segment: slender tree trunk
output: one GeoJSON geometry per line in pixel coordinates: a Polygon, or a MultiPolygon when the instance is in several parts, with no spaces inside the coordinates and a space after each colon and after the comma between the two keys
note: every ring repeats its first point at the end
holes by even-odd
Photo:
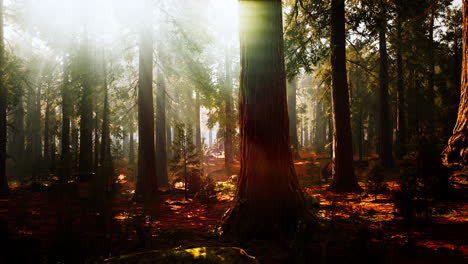
{"type": "MultiPolygon", "coordinates": [[[[172,155],[173,156],[171,147],[172,143],[172,129],[170,124],[167,119],[166,126],[166,147],[167,159],[172,159],[172,155]]],[[[166,115],[167,117],[167,112],[166,115]]]]}
{"type": "Polygon", "coordinates": [[[222,228],[223,232],[245,237],[284,237],[291,236],[295,232],[299,222],[307,215],[301,191],[295,173],[289,139],[289,125],[287,109],[286,80],[284,61],[282,13],[281,0],[272,0],[268,1],[258,0],[256,1],[240,1],[240,16],[241,26],[240,30],[241,48],[240,108],[240,131],[241,135],[240,172],[235,199],[232,207],[225,218],[222,228]]]}
{"type": "MultiPolygon", "coordinates": [[[[6,86],[3,81],[0,84],[0,195],[6,195],[9,191],[8,183],[6,173],[6,154],[7,132],[7,90],[6,86]]],[[[0,78],[3,80],[5,60],[4,51],[4,33],[3,26],[4,28],[3,15],[3,0],[0,0],[0,78]]]]}
{"type": "Polygon", "coordinates": [[[427,132],[432,133],[434,132],[434,125],[436,121],[436,112],[434,111],[435,103],[434,79],[435,77],[435,55],[434,48],[435,50],[434,39],[434,23],[436,8],[436,2],[434,2],[433,8],[429,18],[430,19],[429,24],[429,44],[428,55],[429,63],[428,68],[429,66],[428,73],[428,94],[427,92],[428,97],[427,101],[429,106],[426,108],[429,113],[425,113],[425,117],[426,116],[430,117],[426,121],[427,132]]]}
{"type": "Polygon", "coordinates": [[[81,79],[82,85],[82,90],[80,110],[80,126],[79,163],[78,174],[81,176],[87,177],[93,173],[93,146],[92,142],[93,122],[93,114],[92,91],[89,67],[90,61],[89,46],[87,33],[85,33],[83,47],[83,65],[85,69],[81,79]]]}
{"type": "Polygon", "coordinates": [[[166,140],[167,140],[166,135],[166,85],[162,71],[159,68],[157,71],[157,82],[156,105],[156,173],[159,187],[168,187],[167,163],[166,140]]]}
{"type": "Polygon", "coordinates": [[[71,161],[72,159],[70,151],[70,119],[72,112],[72,108],[69,87],[69,80],[68,63],[67,56],[65,53],[63,56],[63,80],[61,92],[62,100],[62,126],[61,141],[62,139],[61,148],[61,165],[60,180],[63,182],[67,182],[71,175],[71,161]]]}
{"type": "Polygon", "coordinates": [[[51,155],[51,147],[50,140],[51,142],[50,123],[51,107],[50,105],[49,98],[47,98],[46,101],[45,117],[44,124],[44,147],[43,152],[45,168],[50,169],[51,155]]]}
{"type": "Polygon", "coordinates": [[[288,86],[287,92],[288,109],[289,121],[289,131],[292,149],[293,151],[293,155],[294,159],[300,159],[299,151],[299,147],[297,133],[297,121],[296,102],[297,84],[297,80],[293,80],[288,83],[287,88],[288,86]]]}
{"type": "Polygon", "coordinates": [[[32,117],[32,130],[30,131],[32,134],[32,154],[33,156],[32,161],[33,167],[32,179],[33,183],[37,183],[41,174],[42,149],[42,140],[40,130],[41,132],[41,96],[42,90],[40,85],[36,92],[31,113],[32,117]]]}
{"type": "Polygon", "coordinates": [[[16,108],[14,119],[14,127],[15,131],[11,137],[13,141],[12,144],[11,151],[13,154],[15,161],[15,167],[14,172],[17,179],[23,184],[24,178],[25,144],[24,123],[24,112],[23,97],[21,94],[18,104],[16,108]]]}
{"type": "Polygon", "coordinates": [[[398,149],[397,151],[397,155],[400,159],[406,151],[407,133],[406,121],[405,110],[405,101],[404,80],[403,67],[402,44],[402,18],[401,1],[399,1],[398,4],[397,30],[397,80],[397,138],[397,145],[398,149]]]}
{"type": "Polygon", "coordinates": [[[353,154],[350,118],[349,92],[347,82],[345,34],[345,0],[331,0],[331,56],[332,78],[332,98],[333,120],[333,166],[332,175],[334,180],[331,186],[331,190],[338,192],[352,192],[361,190],[354,173],[353,164],[353,154]]]}
{"type": "Polygon", "coordinates": [[[201,132],[201,121],[200,114],[201,110],[200,95],[198,91],[196,91],[196,96],[195,103],[196,107],[195,114],[195,140],[196,150],[201,159],[201,157],[203,157],[202,143],[201,132]]]}
{"type": "Polygon", "coordinates": [[[379,147],[381,161],[383,166],[388,168],[394,165],[393,159],[392,142],[392,128],[390,120],[390,108],[388,100],[389,95],[388,92],[389,81],[388,72],[388,59],[386,39],[387,23],[384,12],[381,18],[382,20],[379,30],[379,46],[380,62],[379,81],[380,85],[379,96],[379,139],[380,149],[379,147]]]}
{"type": "Polygon", "coordinates": [[[147,8],[143,14],[144,20],[140,34],[139,53],[139,76],[138,99],[138,137],[139,141],[138,148],[138,176],[135,195],[137,200],[147,202],[154,200],[158,194],[158,188],[156,174],[155,158],[154,125],[153,90],[152,84],[153,80],[153,46],[151,20],[151,9],[147,8]]]}
{"type": "Polygon", "coordinates": [[[451,137],[448,142],[448,145],[443,154],[445,163],[459,163],[463,165],[468,165],[468,0],[463,0],[463,5],[462,9],[463,15],[463,58],[462,63],[461,86],[461,91],[460,102],[458,112],[458,118],[451,137]]]}
{"type": "Polygon", "coordinates": [[[130,124],[129,132],[130,136],[129,143],[129,166],[133,169],[135,169],[135,149],[134,144],[135,146],[134,133],[134,126],[132,121],[130,124]]]}
{"type": "Polygon", "coordinates": [[[100,158],[101,169],[101,173],[100,177],[103,177],[104,183],[104,190],[108,192],[112,191],[114,175],[114,170],[111,152],[111,144],[109,118],[110,113],[109,106],[108,84],[107,77],[107,71],[106,62],[104,58],[103,62],[104,82],[103,89],[104,87],[104,104],[102,120],[102,128],[100,158]]]}
{"type": "Polygon", "coordinates": [[[233,156],[233,142],[235,134],[234,117],[233,113],[232,92],[231,62],[228,51],[226,49],[225,58],[225,99],[225,116],[224,139],[225,165],[225,168],[228,173],[231,171],[232,165],[234,161],[233,156]]]}
{"type": "Polygon", "coordinates": [[[96,111],[94,119],[94,149],[93,168],[93,172],[96,173],[98,172],[100,164],[100,155],[102,156],[102,152],[100,153],[101,148],[102,149],[99,138],[99,115],[97,109],[96,110],[96,111]]]}
{"type": "Polygon", "coordinates": [[[323,103],[321,100],[316,104],[315,119],[315,125],[316,129],[315,138],[315,148],[317,153],[323,153],[326,139],[326,127],[325,116],[323,103]]]}

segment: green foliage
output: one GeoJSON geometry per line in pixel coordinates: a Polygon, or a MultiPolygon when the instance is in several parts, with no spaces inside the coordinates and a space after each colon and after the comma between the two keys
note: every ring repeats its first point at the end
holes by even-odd
{"type": "Polygon", "coordinates": [[[199,156],[196,151],[196,147],[193,142],[193,129],[184,125],[179,123],[176,126],[175,138],[172,144],[173,157],[170,161],[169,167],[171,174],[170,181],[173,185],[177,182],[184,181],[186,189],[196,193],[201,188],[201,178],[202,170],[200,165],[199,156]]]}
{"type": "Polygon", "coordinates": [[[216,191],[215,189],[216,185],[211,177],[209,177],[207,173],[201,179],[201,186],[196,195],[195,198],[208,207],[216,200],[216,191]]]}

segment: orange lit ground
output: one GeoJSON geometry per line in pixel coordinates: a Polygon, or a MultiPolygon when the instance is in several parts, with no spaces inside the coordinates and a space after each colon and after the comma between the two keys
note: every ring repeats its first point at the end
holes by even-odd
{"type": "MultiPolygon", "coordinates": [[[[468,259],[468,203],[452,203],[443,205],[449,209],[443,214],[433,216],[429,221],[420,223],[411,230],[417,248],[415,258],[408,257],[398,249],[407,244],[408,231],[398,218],[394,217],[394,207],[390,195],[379,195],[376,201],[374,196],[344,195],[336,195],[326,190],[327,185],[317,186],[319,171],[329,160],[309,153],[300,156],[308,159],[295,162],[296,171],[305,194],[319,198],[320,207],[316,212],[321,218],[325,227],[337,225],[344,234],[326,236],[328,241],[340,240],[340,236],[348,235],[352,236],[361,229],[367,230],[371,243],[384,246],[387,257],[395,263],[434,263],[456,261],[464,258],[468,259]],[[307,167],[313,158],[319,158],[314,169],[308,169],[307,167]],[[430,256],[422,262],[418,262],[421,256],[430,256]]],[[[208,207],[193,199],[185,202],[182,191],[166,192],[161,196],[162,203],[147,210],[134,204],[131,198],[134,185],[121,178],[122,184],[121,192],[128,194],[119,196],[112,204],[112,220],[110,224],[110,249],[116,254],[141,250],[145,248],[168,248],[194,246],[232,245],[230,241],[220,240],[213,231],[219,226],[223,214],[229,206],[233,197],[232,193],[218,194],[216,201],[208,207]]],[[[59,197],[51,191],[33,192],[22,189],[15,189],[13,198],[0,200],[0,225],[9,235],[17,239],[30,241],[37,249],[33,254],[57,254],[54,247],[61,242],[73,238],[73,246],[85,251],[89,255],[93,255],[91,248],[100,248],[91,241],[98,241],[103,236],[103,225],[96,210],[92,209],[92,204],[81,199],[59,197]],[[67,237],[63,237],[63,230],[68,230],[67,237]]],[[[223,169],[223,159],[211,158],[206,161],[205,172],[211,175],[215,181],[225,181],[230,178],[223,169]]],[[[242,245],[252,254],[260,257],[266,263],[284,263],[268,257],[276,250],[259,246],[256,242],[242,245]]],[[[395,172],[390,172],[385,176],[390,179],[387,183],[390,189],[398,189],[398,184],[393,180],[395,172]]],[[[330,248],[342,252],[338,242],[330,242],[330,248]]],[[[320,246],[312,246],[311,252],[320,251],[320,246]]],[[[356,170],[358,177],[362,179],[363,171],[356,170]]],[[[118,172],[124,176],[127,170],[120,168],[118,172]]],[[[367,187],[361,182],[362,188],[367,187]]]]}

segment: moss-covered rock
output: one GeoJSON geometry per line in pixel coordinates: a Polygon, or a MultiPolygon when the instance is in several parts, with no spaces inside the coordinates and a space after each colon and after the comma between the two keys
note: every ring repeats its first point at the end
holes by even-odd
{"type": "Polygon", "coordinates": [[[190,264],[194,263],[201,264],[216,264],[220,263],[239,264],[258,264],[258,261],[253,257],[247,254],[243,249],[234,247],[200,247],[198,248],[171,250],[156,250],[131,254],[116,257],[105,260],[105,263],[116,264],[171,264],[190,264]]]}

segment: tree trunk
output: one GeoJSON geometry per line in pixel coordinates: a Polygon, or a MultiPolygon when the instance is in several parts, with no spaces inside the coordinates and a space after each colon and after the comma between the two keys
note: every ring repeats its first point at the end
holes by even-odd
{"type": "Polygon", "coordinates": [[[333,166],[332,175],[334,180],[331,186],[331,190],[338,192],[353,192],[361,190],[354,173],[353,164],[353,154],[350,118],[349,92],[347,83],[345,33],[345,0],[331,0],[331,57],[332,79],[332,98],[333,120],[333,166]]]}
{"type": "Polygon", "coordinates": [[[15,131],[11,138],[13,142],[11,144],[11,152],[15,161],[15,165],[14,172],[15,177],[22,183],[24,182],[24,164],[25,147],[24,124],[24,114],[23,95],[20,95],[19,101],[17,106],[15,110],[14,119],[14,127],[15,131]]]}
{"type": "Polygon", "coordinates": [[[164,78],[162,71],[158,68],[157,75],[157,82],[156,105],[156,173],[159,187],[167,187],[168,185],[167,164],[166,139],[166,86],[164,78]]]}
{"type": "Polygon", "coordinates": [[[69,80],[68,63],[66,53],[63,56],[63,80],[61,92],[62,102],[62,114],[61,153],[61,170],[59,174],[61,182],[67,182],[71,175],[71,167],[72,169],[71,161],[72,159],[70,151],[70,119],[72,112],[72,108],[70,95],[69,84],[69,80]]]}
{"type": "Polygon", "coordinates": [[[224,141],[225,163],[225,170],[229,173],[231,169],[233,162],[233,142],[235,134],[234,118],[233,114],[232,89],[231,62],[229,55],[226,49],[225,60],[225,99],[225,118],[224,141]]]}
{"type": "Polygon", "coordinates": [[[289,131],[291,144],[293,152],[293,155],[294,159],[300,159],[299,150],[298,138],[297,133],[297,123],[296,102],[297,84],[297,80],[291,80],[287,86],[288,87],[287,92],[288,111],[289,119],[289,131]]]}
{"type": "Polygon", "coordinates": [[[102,156],[102,151],[100,154],[100,151],[102,148],[100,143],[99,134],[99,116],[97,108],[96,111],[94,119],[94,149],[93,168],[93,172],[96,173],[98,172],[100,164],[100,159],[101,161],[100,155],[102,156]]]}
{"type": "Polygon", "coordinates": [[[31,160],[33,165],[32,168],[33,169],[32,178],[33,183],[36,183],[39,179],[41,172],[42,146],[42,140],[41,135],[39,131],[41,131],[41,98],[42,88],[40,84],[34,96],[31,114],[32,116],[32,128],[30,132],[32,135],[32,150],[31,152],[33,156],[31,160]]]}
{"type": "Polygon", "coordinates": [[[81,79],[82,85],[82,90],[80,110],[80,127],[79,162],[78,175],[87,177],[93,173],[93,143],[92,139],[93,127],[93,121],[92,92],[89,67],[90,61],[89,46],[87,33],[85,33],[83,51],[83,62],[84,72],[81,79]]]}
{"type": "Polygon", "coordinates": [[[200,95],[198,91],[196,91],[195,106],[196,106],[195,113],[195,142],[197,154],[200,156],[200,159],[203,155],[201,131],[201,123],[200,114],[201,108],[200,99],[200,95]]]}
{"type": "Polygon", "coordinates": [[[111,152],[111,144],[109,122],[109,117],[110,113],[109,106],[107,74],[107,70],[105,58],[103,62],[104,82],[104,104],[102,120],[102,128],[100,156],[100,162],[101,168],[100,172],[102,179],[104,183],[104,190],[108,192],[112,191],[114,175],[114,170],[111,152]]]}
{"type": "Polygon", "coordinates": [[[158,188],[156,174],[155,158],[154,125],[153,90],[152,84],[153,80],[153,46],[151,20],[151,9],[148,7],[142,15],[144,17],[142,27],[140,34],[139,53],[139,75],[138,98],[138,137],[139,141],[138,148],[138,176],[135,195],[138,201],[149,202],[157,198],[158,188]]]}
{"type": "Polygon", "coordinates": [[[129,132],[130,136],[129,143],[129,165],[134,171],[135,167],[135,153],[134,148],[135,150],[134,144],[135,146],[134,133],[134,126],[132,121],[130,124],[129,132]]]}
{"type": "Polygon", "coordinates": [[[397,157],[400,158],[403,156],[406,151],[407,132],[405,110],[405,101],[404,80],[403,67],[402,44],[402,12],[401,1],[399,1],[398,4],[397,30],[397,47],[396,54],[397,64],[397,121],[396,125],[397,135],[397,157]]]}
{"type": "Polygon", "coordinates": [[[461,86],[460,104],[459,105],[457,122],[454,128],[452,137],[449,139],[447,148],[444,151],[444,163],[458,163],[462,165],[468,165],[468,0],[463,0],[463,5],[462,9],[463,13],[463,58],[462,63],[461,86]]]}
{"type": "MultiPolygon", "coordinates": [[[[2,82],[0,84],[0,195],[7,194],[9,190],[7,178],[6,173],[6,154],[7,132],[7,92],[6,87],[3,81],[2,82]]],[[[4,41],[3,18],[3,0],[0,0],[0,78],[3,80],[3,72],[5,62],[4,49],[4,41]]]]}
{"type": "Polygon", "coordinates": [[[268,1],[258,0],[256,1],[240,1],[240,16],[241,26],[240,30],[241,52],[240,107],[240,131],[241,135],[240,172],[235,199],[232,207],[226,215],[222,228],[224,232],[243,237],[289,237],[296,231],[299,222],[307,215],[302,194],[295,173],[289,139],[289,125],[287,109],[286,78],[284,62],[282,12],[281,0],[272,0],[268,1]]]}
{"type": "Polygon", "coordinates": [[[50,167],[51,157],[51,143],[50,122],[51,108],[49,100],[47,97],[46,102],[45,116],[44,125],[44,147],[43,152],[45,168],[47,168],[48,171],[50,167]]]}
{"type": "Polygon", "coordinates": [[[382,20],[379,29],[379,49],[380,59],[379,82],[380,89],[379,90],[379,130],[380,158],[384,167],[388,168],[393,167],[394,163],[393,161],[392,140],[392,128],[390,120],[390,109],[388,99],[389,95],[388,94],[389,79],[388,74],[388,59],[386,39],[387,23],[384,12],[381,18],[382,20]]]}
{"type": "Polygon", "coordinates": [[[434,125],[436,121],[435,117],[437,113],[434,111],[435,103],[435,94],[434,87],[435,69],[434,34],[434,24],[435,14],[437,6],[437,2],[434,2],[431,13],[429,15],[429,44],[428,55],[429,63],[428,68],[429,66],[428,73],[428,84],[427,101],[428,105],[426,109],[429,112],[424,115],[428,117],[426,121],[427,133],[434,133],[434,125]]]}

